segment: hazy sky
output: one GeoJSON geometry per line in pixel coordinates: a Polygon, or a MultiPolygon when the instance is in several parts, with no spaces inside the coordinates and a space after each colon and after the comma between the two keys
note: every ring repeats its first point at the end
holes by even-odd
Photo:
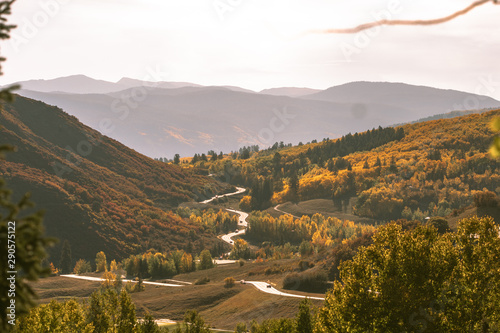
{"type": "Polygon", "coordinates": [[[500,99],[500,36],[498,25],[500,6],[488,3],[449,23],[425,27],[386,27],[354,35],[311,34],[307,31],[331,28],[346,28],[381,18],[404,19],[430,19],[448,15],[471,4],[472,0],[369,0],[363,1],[341,0],[59,0],[17,0],[11,21],[20,27],[13,31],[13,40],[1,42],[1,53],[8,58],[0,84],[29,79],[50,78],[79,74],[111,81],[125,77],[194,82],[206,85],[235,85],[255,90],[280,86],[323,88],[352,81],[393,81],[478,92],[500,99]],[[158,72],[154,79],[150,74],[151,70],[158,72]]]}

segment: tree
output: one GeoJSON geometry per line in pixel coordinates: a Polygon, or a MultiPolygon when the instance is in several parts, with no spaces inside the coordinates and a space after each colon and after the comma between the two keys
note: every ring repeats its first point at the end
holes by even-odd
{"type": "Polygon", "coordinates": [[[340,267],[342,283],[336,280],[333,290],[327,294],[324,306],[318,316],[318,331],[384,332],[415,331],[444,332],[461,331],[471,332],[486,331],[500,325],[500,310],[498,306],[500,299],[500,270],[491,267],[497,267],[500,260],[500,247],[499,226],[490,218],[481,218],[473,217],[459,222],[458,232],[440,235],[435,228],[427,225],[417,227],[411,230],[403,230],[401,225],[393,223],[380,227],[373,237],[374,243],[367,247],[362,247],[352,260],[343,263],[340,267]]]}
{"type": "Polygon", "coordinates": [[[450,231],[449,225],[447,220],[441,217],[434,217],[429,220],[428,224],[433,226],[437,229],[438,233],[442,234],[447,232],[450,231]]]}
{"type": "Polygon", "coordinates": [[[118,322],[117,329],[118,327],[118,332],[123,333],[131,333],[135,332],[135,327],[137,323],[135,305],[133,304],[129,294],[123,289],[120,294],[120,310],[118,318],[118,322]]]}
{"type": "Polygon", "coordinates": [[[213,263],[211,254],[209,250],[203,250],[200,254],[200,269],[203,270],[213,268],[213,263]]]}
{"type": "Polygon", "coordinates": [[[161,332],[159,327],[157,323],[156,323],[154,319],[148,311],[146,311],[144,318],[144,320],[138,326],[139,333],[159,333],[161,332]]]}
{"type": "Polygon", "coordinates": [[[103,272],[107,271],[107,262],[105,253],[102,251],[101,251],[97,253],[95,261],[96,265],[96,272],[103,272]]]}
{"type": "Polygon", "coordinates": [[[87,322],[87,317],[84,305],[73,299],[63,303],[54,300],[47,304],[43,304],[34,308],[25,316],[20,317],[14,331],[19,333],[30,332],[44,333],[61,332],[69,332],[94,333],[94,328],[93,324],[87,322]]]}
{"type": "Polygon", "coordinates": [[[115,286],[116,276],[116,275],[108,271],[104,273],[102,277],[103,281],[101,284],[101,287],[104,288],[111,288],[115,286]]]}
{"type": "Polygon", "coordinates": [[[235,329],[235,333],[246,333],[248,331],[247,326],[245,323],[238,323],[235,329]]]}
{"type": "Polygon", "coordinates": [[[496,158],[500,157],[500,135],[497,134],[500,132],[500,117],[496,117],[491,123],[491,127],[493,131],[497,133],[492,144],[490,148],[490,152],[493,157],[496,158]]]}
{"type": "Polygon", "coordinates": [[[116,312],[118,305],[117,295],[115,291],[108,288],[104,293],[97,291],[91,294],[89,303],[88,314],[88,318],[89,322],[93,325],[94,329],[94,333],[106,333],[113,327],[115,322],[116,312]]]}
{"type": "Polygon", "coordinates": [[[182,256],[181,261],[181,267],[180,265],[181,272],[186,273],[193,271],[194,266],[193,263],[192,255],[188,253],[184,253],[182,256]]]}
{"type": "Polygon", "coordinates": [[[299,311],[296,318],[296,331],[302,333],[312,333],[313,331],[313,323],[310,309],[311,307],[311,303],[306,297],[299,305],[299,311]]]}
{"type": "Polygon", "coordinates": [[[86,273],[91,271],[91,266],[89,262],[83,259],[79,259],[76,263],[75,268],[74,266],[73,273],[76,274],[81,274],[86,273]]]}
{"type": "Polygon", "coordinates": [[[224,283],[226,288],[230,288],[234,286],[235,284],[235,279],[232,277],[228,277],[224,279],[224,283]]]}
{"type": "Polygon", "coordinates": [[[184,322],[185,328],[184,332],[187,333],[210,333],[210,331],[209,326],[205,324],[204,320],[199,315],[197,311],[187,311],[184,318],[184,322]]]}
{"type": "Polygon", "coordinates": [[[113,272],[118,270],[118,266],[116,260],[112,260],[110,264],[110,271],[112,271],[113,272]]]}
{"type": "Polygon", "coordinates": [[[71,251],[70,245],[68,239],[63,242],[59,266],[60,269],[62,274],[69,274],[71,271],[72,264],[71,251]]]}
{"type": "Polygon", "coordinates": [[[173,163],[177,165],[180,164],[180,156],[179,154],[175,154],[174,157],[173,163]]]}

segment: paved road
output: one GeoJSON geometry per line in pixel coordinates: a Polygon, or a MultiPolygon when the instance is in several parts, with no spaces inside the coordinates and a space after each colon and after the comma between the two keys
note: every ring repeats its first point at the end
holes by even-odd
{"type": "MultiPolygon", "coordinates": [[[[306,298],[320,300],[324,300],[324,298],[318,297],[310,297],[301,295],[297,295],[288,293],[284,293],[278,290],[273,287],[268,288],[268,282],[250,281],[246,281],[247,284],[251,284],[261,291],[267,293],[280,296],[300,298],[306,298]]],[[[246,220],[248,216],[248,214],[244,212],[230,209],[225,210],[235,213],[239,215],[239,226],[243,226],[246,228],[235,232],[229,233],[222,236],[221,239],[229,244],[233,245],[232,237],[244,234],[246,230],[248,223],[246,220]]],[[[217,262],[223,264],[237,262],[232,260],[222,260],[217,262]]],[[[225,196],[233,195],[241,193],[246,190],[242,188],[237,188],[239,192],[228,194],[225,196]]],[[[284,214],[292,215],[293,217],[298,218],[298,217],[280,210],[279,209],[279,204],[274,209],[284,214]]],[[[201,203],[207,203],[217,198],[215,196],[214,198],[207,200],[201,203]]]]}
{"type": "Polygon", "coordinates": [[[237,187],[236,186],[237,191],[235,192],[221,195],[217,195],[211,198],[201,202],[199,203],[206,204],[207,204],[216,199],[223,197],[231,196],[243,193],[247,190],[245,188],[237,187]]]}
{"type": "MultiPolygon", "coordinates": [[[[105,279],[95,277],[83,276],[76,275],[72,274],[67,274],[69,275],[61,275],[59,276],[64,277],[78,279],[101,282],[105,280],[105,279]]],[[[154,282],[146,281],[143,281],[143,284],[154,285],[168,287],[182,287],[186,285],[184,285],[173,284],[154,282]]],[[[123,279],[122,281],[126,283],[127,282],[137,283],[138,281],[123,279]]],[[[185,283],[187,282],[182,282],[185,283]]]]}
{"type": "Polygon", "coordinates": [[[306,298],[318,300],[323,300],[326,298],[322,297],[312,297],[287,293],[282,292],[278,290],[273,287],[268,287],[269,284],[265,282],[253,281],[245,281],[245,283],[254,285],[257,289],[263,292],[275,295],[283,296],[288,297],[302,298],[306,298]]]}
{"type": "Polygon", "coordinates": [[[280,209],[280,208],[278,207],[282,205],[280,204],[276,206],[275,205],[274,210],[275,210],[281,213],[286,215],[290,215],[295,218],[298,219],[300,219],[300,217],[294,215],[286,212],[280,209]]]}

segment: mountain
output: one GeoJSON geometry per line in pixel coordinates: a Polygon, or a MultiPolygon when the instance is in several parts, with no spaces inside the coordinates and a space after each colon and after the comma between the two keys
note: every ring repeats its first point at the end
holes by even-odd
{"type": "Polygon", "coordinates": [[[201,85],[185,82],[153,82],[143,81],[135,79],[129,78],[122,78],[116,83],[122,87],[131,88],[145,86],[161,88],[169,89],[185,87],[201,87],[201,85]]]}
{"type": "Polygon", "coordinates": [[[92,128],[99,130],[100,122],[112,122],[113,130],[107,134],[127,146],[151,157],[172,157],[177,153],[187,157],[212,150],[227,152],[238,150],[241,146],[256,145],[267,147],[281,141],[294,143],[307,142],[317,139],[336,138],[351,132],[358,132],[380,126],[389,126],[396,123],[404,123],[446,112],[454,109],[461,110],[473,100],[478,109],[500,106],[500,102],[488,97],[461,92],[393,83],[377,83],[359,82],[331,88],[321,92],[297,98],[233,90],[226,87],[186,87],[165,89],[156,87],[136,87],[105,94],[86,94],[50,93],[25,90],[20,91],[21,95],[58,106],[92,128]]]}
{"type": "Polygon", "coordinates": [[[364,108],[369,113],[369,106],[373,104],[380,104],[389,105],[414,112],[419,112],[423,109],[426,109],[434,114],[449,111],[455,111],[471,109],[494,108],[500,106],[499,102],[489,97],[458,91],[440,89],[422,86],[418,86],[401,83],[377,82],[351,82],[343,85],[332,87],[323,91],[309,95],[303,96],[303,98],[307,99],[340,103],[352,103],[357,105],[361,112],[364,108]]]}
{"type": "Polygon", "coordinates": [[[321,92],[321,90],[308,88],[286,87],[283,87],[279,88],[275,88],[265,89],[259,92],[262,94],[272,95],[277,96],[300,97],[313,94],[316,93],[321,92]]]}
{"type": "Polygon", "coordinates": [[[74,256],[90,259],[101,249],[118,259],[137,251],[152,248],[163,250],[185,247],[186,235],[191,233],[193,242],[212,243],[216,238],[206,234],[204,228],[167,211],[181,202],[204,199],[222,188],[210,178],[198,174],[191,169],[185,169],[153,160],[82,124],[74,117],[64,113],[61,109],[19,95],[13,104],[4,104],[0,114],[0,142],[17,146],[17,152],[8,154],[6,160],[0,161],[0,170],[9,187],[18,195],[31,191],[33,201],[37,203],[37,209],[46,209],[45,224],[48,235],[70,240],[74,256]]]}
{"type": "Polygon", "coordinates": [[[115,83],[91,78],[84,75],[74,75],[70,76],[47,80],[33,80],[17,82],[16,84],[20,84],[25,89],[42,92],[58,92],[80,94],[101,93],[103,94],[123,90],[129,88],[129,86],[119,83],[115,83]]]}

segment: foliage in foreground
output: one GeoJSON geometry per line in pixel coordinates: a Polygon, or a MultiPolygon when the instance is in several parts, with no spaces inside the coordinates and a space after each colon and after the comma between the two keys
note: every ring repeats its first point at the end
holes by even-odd
{"type": "Polygon", "coordinates": [[[490,218],[480,218],[474,217],[460,221],[458,232],[440,235],[435,228],[428,226],[420,226],[413,230],[403,231],[400,225],[392,223],[380,228],[375,234],[373,244],[360,250],[353,260],[345,262],[340,266],[342,283],[336,282],[333,290],[327,295],[325,305],[320,311],[318,319],[317,332],[457,332],[461,331],[474,332],[498,331],[500,322],[500,247],[499,226],[490,218]]]}

